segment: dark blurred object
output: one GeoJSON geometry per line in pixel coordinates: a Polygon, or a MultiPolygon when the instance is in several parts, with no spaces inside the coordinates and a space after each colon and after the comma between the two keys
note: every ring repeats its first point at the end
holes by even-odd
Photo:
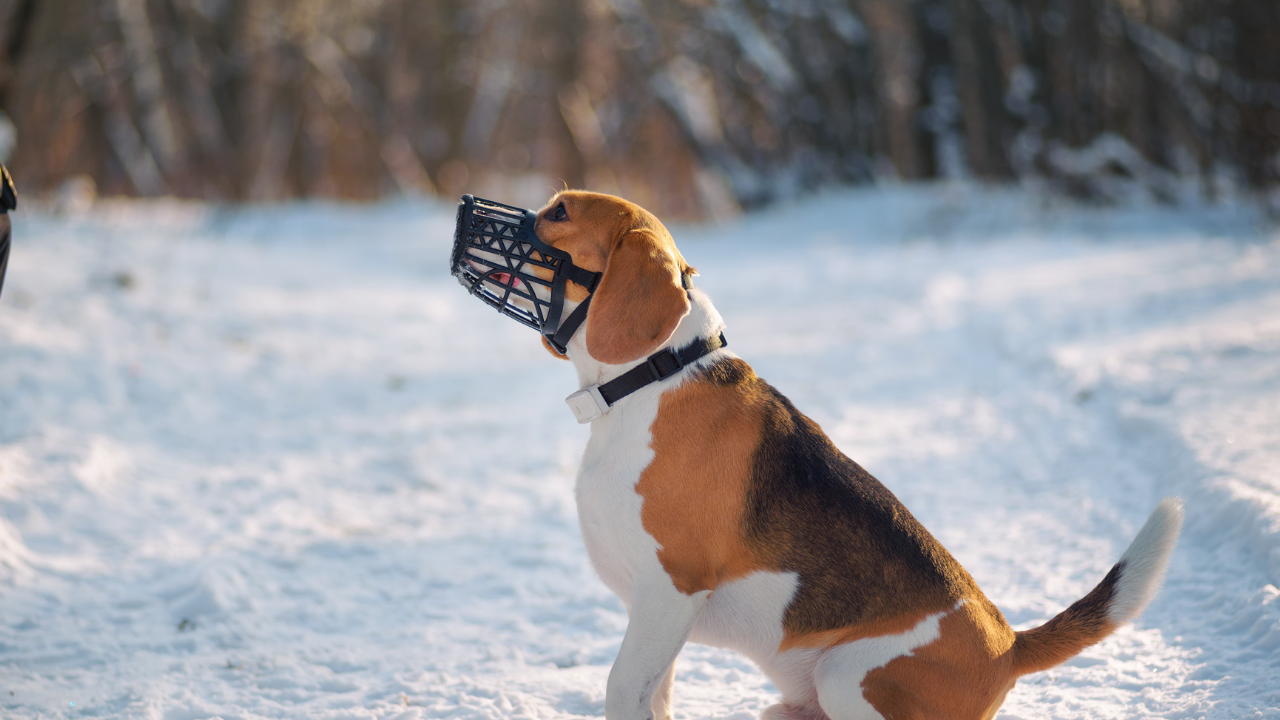
{"type": "Polygon", "coordinates": [[[16,191],[7,169],[0,163],[0,296],[2,293],[10,250],[11,228],[11,222],[7,212],[16,208],[17,204],[16,191]]]}
{"type": "Polygon", "coordinates": [[[1142,190],[1160,199],[1175,200],[1191,186],[1209,197],[1226,190],[1276,187],[1280,172],[1280,3],[1251,0],[1123,0],[995,2],[984,0],[921,3],[950,16],[950,36],[965,132],[966,158],[978,175],[1041,177],[1074,194],[1104,198],[1142,190]]]}
{"type": "Polygon", "coordinates": [[[873,181],[876,177],[1034,179],[1075,194],[1108,199],[1139,193],[1162,199],[1277,186],[1280,172],[1280,3],[1260,0],[555,0],[480,3],[461,0],[0,0],[0,105],[18,128],[12,166],[26,188],[44,193],[79,175],[93,178],[100,193],[257,200],[317,196],[361,199],[400,193],[482,193],[533,206],[564,185],[621,193],[667,217],[722,215],[824,185],[873,181]]]}

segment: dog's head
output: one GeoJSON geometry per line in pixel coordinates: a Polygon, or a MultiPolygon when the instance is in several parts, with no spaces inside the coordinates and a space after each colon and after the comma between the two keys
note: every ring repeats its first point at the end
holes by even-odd
{"type": "MultiPolygon", "coordinates": [[[[537,214],[536,233],[544,242],[571,255],[574,265],[604,274],[591,300],[585,327],[585,347],[593,360],[618,365],[646,356],[668,340],[690,307],[681,276],[693,272],[677,249],[669,232],[655,216],[637,205],[614,196],[581,191],[565,191],[556,194],[537,214]]],[[[588,297],[587,289],[570,281],[565,292],[567,301],[580,302],[588,297]]],[[[543,343],[553,355],[565,359],[543,337],[543,343]]]]}

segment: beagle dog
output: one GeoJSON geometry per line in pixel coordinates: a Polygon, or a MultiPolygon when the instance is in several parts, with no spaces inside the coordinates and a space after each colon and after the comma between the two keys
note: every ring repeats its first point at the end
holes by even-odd
{"type": "Polygon", "coordinates": [[[565,292],[565,313],[592,296],[586,319],[560,352],[543,338],[550,353],[573,362],[583,392],[603,387],[662,351],[700,346],[702,355],[596,412],[577,480],[576,495],[582,534],[594,569],[628,608],[629,624],[607,684],[605,714],[609,720],[670,719],[675,660],[687,640],[738,650],[756,663],[781,691],[782,701],[764,711],[763,720],[992,719],[1018,677],[1063,663],[1139,614],[1158,588],[1182,523],[1182,505],[1177,497],[1163,500],[1116,565],[1091,592],[1039,628],[1015,632],[955,559],[879,481],[835,447],[820,428],[719,341],[725,323],[706,295],[686,281],[693,273],[660,220],[635,204],[603,194],[565,190],[537,213],[536,234],[544,243],[570,254],[573,264],[602,275],[594,292],[570,281],[565,292]]]}

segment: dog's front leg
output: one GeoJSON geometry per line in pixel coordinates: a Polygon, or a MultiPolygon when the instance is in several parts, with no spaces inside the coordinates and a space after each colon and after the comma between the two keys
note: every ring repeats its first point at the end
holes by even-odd
{"type": "MultiPolygon", "coordinates": [[[[607,720],[653,720],[654,696],[673,667],[674,663],[710,593],[706,590],[688,596],[676,589],[665,572],[659,571],[645,578],[638,578],[632,589],[629,623],[617,658],[610,673],[607,686],[605,712],[607,720]]],[[[670,703],[664,702],[665,710],[669,717],[670,703]]]]}
{"type": "Polygon", "coordinates": [[[675,666],[675,662],[673,661],[661,681],[653,696],[651,705],[652,709],[652,717],[656,720],[671,720],[675,666]]]}

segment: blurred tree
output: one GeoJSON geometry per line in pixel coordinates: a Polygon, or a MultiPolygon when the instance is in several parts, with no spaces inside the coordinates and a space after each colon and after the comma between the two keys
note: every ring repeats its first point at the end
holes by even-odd
{"type": "Polygon", "coordinates": [[[829,184],[940,177],[1021,178],[1092,198],[1143,194],[1172,201],[1189,194],[1275,187],[1280,177],[1280,3],[1243,0],[254,0],[0,0],[0,106],[18,128],[11,168],[24,190],[48,192],[75,176],[90,176],[104,194],[160,195],[236,200],[316,196],[364,199],[400,193],[480,193],[534,205],[565,184],[621,193],[672,217],[723,215],[829,184]]]}

